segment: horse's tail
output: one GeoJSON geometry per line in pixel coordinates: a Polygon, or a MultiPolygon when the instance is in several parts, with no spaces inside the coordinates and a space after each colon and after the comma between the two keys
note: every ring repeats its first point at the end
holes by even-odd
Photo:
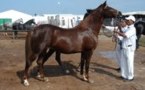
{"type": "Polygon", "coordinates": [[[25,54],[26,60],[30,54],[31,52],[32,54],[31,41],[31,33],[33,32],[30,31],[28,32],[27,33],[27,34],[25,42],[25,54]]]}

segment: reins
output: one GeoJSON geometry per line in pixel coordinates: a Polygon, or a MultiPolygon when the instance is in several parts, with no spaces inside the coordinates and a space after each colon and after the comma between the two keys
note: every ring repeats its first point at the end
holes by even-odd
{"type": "Polygon", "coordinates": [[[115,44],[114,51],[116,49],[117,43],[117,36],[116,38],[117,34],[116,32],[115,34],[115,30],[119,30],[118,25],[119,21],[120,23],[120,18],[115,18],[114,21],[115,19],[114,25],[113,23],[114,28],[112,38],[112,42],[116,43],[115,44]],[[115,27],[116,25],[117,27],[116,29],[115,27]]]}

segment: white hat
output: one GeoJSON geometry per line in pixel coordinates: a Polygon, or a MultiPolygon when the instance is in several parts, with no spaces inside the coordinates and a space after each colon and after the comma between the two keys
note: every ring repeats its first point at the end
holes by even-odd
{"type": "Polygon", "coordinates": [[[127,20],[133,20],[131,21],[135,22],[135,17],[131,15],[125,18],[127,20]]]}

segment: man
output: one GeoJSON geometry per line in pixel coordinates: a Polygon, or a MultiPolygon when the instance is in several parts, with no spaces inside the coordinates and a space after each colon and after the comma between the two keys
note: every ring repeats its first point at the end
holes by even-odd
{"type": "Polygon", "coordinates": [[[114,31],[117,33],[121,36],[123,37],[122,44],[122,56],[121,61],[122,59],[121,64],[121,77],[126,80],[130,80],[129,81],[134,79],[134,55],[136,47],[136,39],[137,39],[136,35],[136,31],[134,26],[135,18],[134,16],[129,16],[126,18],[126,22],[128,26],[128,28],[122,32],[114,31]]]}
{"type": "MultiPolygon", "coordinates": [[[[113,39],[112,37],[113,41],[117,42],[116,43],[115,52],[116,57],[116,61],[118,65],[118,68],[115,70],[120,71],[121,64],[120,66],[121,62],[121,58],[122,50],[122,39],[124,38],[116,33],[114,33],[113,35],[113,39]]],[[[127,25],[125,21],[126,20],[120,19],[122,20],[118,23],[116,24],[119,24],[115,27],[107,26],[103,25],[102,28],[104,28],[108,30],[113,32],[114,30],[117,31],[115,30],[120,31],[122,32],[123,29],[124,31],[127,27],[127,25]]]]}
{"type": "MultiPolygon", "coordinates": [[[[115,35],[117,43],[116,46],[116,52],[115,50],[116,53],[117,61],[119,68],[116,70],[120,71],[121,64],[122,54],[122,43],[123,37],[117,34],[115,34],[116,36],[115,35]]],[[[119,23],[118,28],[119,32],[122,32],[126,30],[127,29],[127,25],[125,21],[125,20],[122,19],[119,23]]]]}

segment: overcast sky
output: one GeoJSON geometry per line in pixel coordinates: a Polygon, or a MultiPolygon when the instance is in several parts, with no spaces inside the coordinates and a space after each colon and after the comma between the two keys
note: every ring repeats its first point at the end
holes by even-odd
{"type": "MultiPolygon", "coordinates": [[[[45,14],[52,13],[50,14],[63,13],[80,14],[84,14],[88,8],[95,8],[97,7],[105,1],[106,0],[0,0],[0,12],[1,12],[12,9],[16,10],[33,15],[36,14],[45,14]]],[[[107,0],[108,5],[119,10],[123,12],[138,11],[145,11],[145,0],[107,0]]]]}

